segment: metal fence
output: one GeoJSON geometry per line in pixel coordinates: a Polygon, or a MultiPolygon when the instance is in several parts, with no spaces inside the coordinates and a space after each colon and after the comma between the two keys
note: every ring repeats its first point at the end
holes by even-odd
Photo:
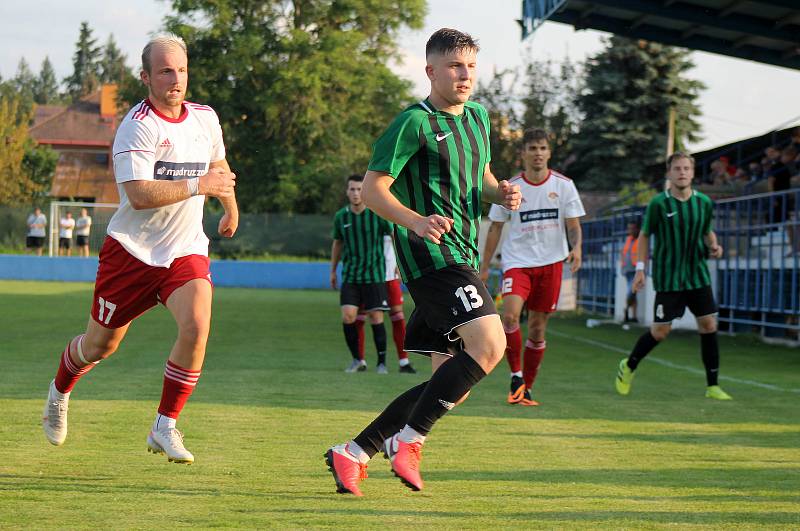
{"type": "MultiPolygon", "coordinates": [[[[794,190],[726,199],[716,201],[715,230],[724,249],[723,258],[708,262],[719,305],[720,330],[730,332],[756,332],[764,337],[797,341],[800,330],[800,232],[797,209],[800,204],[800,190],[794,190]]],[[[584,265],[578,275],[577,304],[588,312],[614,315],[618,264],[628,221],[641,218],[643,210],[640,206],[617,211],[608,216],[583,223],[584,243],[584,265]]]]}

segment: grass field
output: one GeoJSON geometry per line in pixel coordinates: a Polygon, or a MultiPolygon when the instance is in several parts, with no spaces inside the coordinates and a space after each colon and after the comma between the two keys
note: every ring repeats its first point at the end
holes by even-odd
{"type": "Polygon", "coordinates": [[[397,393],[428,377],[425,358],[414,359],[420,375],[398,375],[392,353],[389,376],[342,373],[348,361],[338,319],[337,296],[332,292],[217,289],[213,329],[203,376],[179,423],[197,463],[191,466],[175,465],[145,452],[145,439],[159,399],[164,362],[176,330],[165,309],[155,309],[134,323],[120,351],[85,377],[72,394],[69,437],[62,448],[51,447],[42,434],[40,416],[47,389],[66,341],[84,328],[92,293],[90,285],[0,281],[0,355],[0,528],[149,528],[184,527],[311,528],[553,528],[660,528],[755,529],[800,529],[800,350],[764,345],[749,337],[721,337],[722,374],[738,380],[720,382],[736,399],[727,403],[704,399],[704,377],[687,369],[701,369],[697,335],[676,334],[641,365],[630,397],[618,397],[612,388],[616,364],[640,332],[607,326],[589,330],[575,317],[554,318],[546,356],[537,387],[538,409],[505,405],[508,369],[504,364],[477,387],[471,398],[438,424],[426,446],[422,468],[427,489],[414,494],[393,477],[385,460],[374,459],[363,487],[365,498],[338,495],[321,457],[326,448],[355,434],[397,393]]]}

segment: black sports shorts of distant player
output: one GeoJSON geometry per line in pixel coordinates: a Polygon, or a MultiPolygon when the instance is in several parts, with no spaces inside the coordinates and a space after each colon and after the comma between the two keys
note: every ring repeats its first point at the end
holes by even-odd
{"type": "Polygon", "coordinates": [[[42,248],[44,244],[44,237],[31,236],[27,236],[26,241],[26,248],[42,248]]]}
{"type": "Polygon", "coordinates": [[[385,311],[389,310],[389,306],[387,300],[388,297],[385,282],[373,283],[355,283],[343,282],[341,286],[340,295],[340,305],[350,305],[359,307],[363,307],[365,312],[370,312],[378,310],[385,311]]]}
{"type": "Polygon", "coordinates": [[[655,297],[654,310],[654,323],[669,323],[682,317],[687,306],[696,317],[701,317],[717,313],[718,309],[711,287],[707,286],[701,288],[688,290],[657,292],[655,297]]]}
{"type": "Polygon", "coordinates": [[[89,243],[89,236],[87,235],[77,235],[76,238],[76,243],[79,247],[88,245],[89,243]]]}
{"type": "Polygon", "coordinates": [[[407,323],[404,347],[406,351],[415,352],[430,356],[434,352],[451,356],[450,349],[462,349],[461,340],[453,331],[457,327],[480,318],[497,314],[493,299],[475,269],[469,266],[457,265],[435,271],[405,283],[415,303],[415,308],[409,318],[407,323]]]}
{"type": "Polygon", "coordinates": [[[59,248],[62,249],[70,249],[71,247],[72,242],[71,238],[60,237],[59,240],[59,248]]]}

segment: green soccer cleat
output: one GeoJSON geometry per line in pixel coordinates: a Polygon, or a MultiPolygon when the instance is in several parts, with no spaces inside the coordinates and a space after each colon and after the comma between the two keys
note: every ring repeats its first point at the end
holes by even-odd
{"type": "Polygon", "coordinates": [[[618,368],[618,373],[615,382],[616,389],[619,394],[625,396],[629,394],[631,385],[634,375],[633,371],[627,366],[627,358],[623,358],[620,362],[618,368]]]}
{"type": "Polygon", "coordinates": [[[719,400],[733,400],[733,398],[723,390],[721,388],[718,384],[713,386],[708,386],[706,390],[705,397],[714,399],[719,400]]]}

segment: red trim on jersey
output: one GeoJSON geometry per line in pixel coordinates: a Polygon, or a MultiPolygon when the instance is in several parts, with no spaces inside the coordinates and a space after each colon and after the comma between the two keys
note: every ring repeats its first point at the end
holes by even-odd
{"type": "Polygon", "coordinates": [[[140,103],[138,107],[132,116],[132,120],[142,121],[149,113],[150,108],[148,104],[146,99],[140,103]]]}
{"type": "Polygon", "coordinates": [[[570,182],[572,181],[571,179],[567,177],[560,173],[551,171],[552,175],[554,175],[554,176],[570,182]]]}
{"type": "Polygon", "coordinates": [[[532,182],[526,178],[524,170],[521,174],[520,175],[525,182],[533,186],[540,186],[544,184],[548,181],[550,177],[554,173],[550,170],[548,170],[548,174],[546,178],[540,182],[536,183],[532,182]]]}
{"type": "Polygon", "coordinates": [[[180,123],[184,121],[188,116],[188,109],[184,101],[181,105],[182,112],[178,118],[172,118],[166,115],[161,112],[156,108],[152,104],[148,98],[144,103],[148,104],[155,114],[161,119],[170,123],[180,123]]]}
{"type": "Polygon", "coordinates": [[[155,153],[154,151],[144,150],[138,150],[135,149],[131,150],[125,150],[114,154],[113,156],[115,157],[120,154],[128,152],[138,152],[155,153]]]}
{"type": "Polygon", "coordinates": [[[192,107],[193,109],[200,110],[204,110],[213,111],[213,110],[210,106],[202,104],[191,102],[185,101],[184,103],[188,106],[192,107]]]}

